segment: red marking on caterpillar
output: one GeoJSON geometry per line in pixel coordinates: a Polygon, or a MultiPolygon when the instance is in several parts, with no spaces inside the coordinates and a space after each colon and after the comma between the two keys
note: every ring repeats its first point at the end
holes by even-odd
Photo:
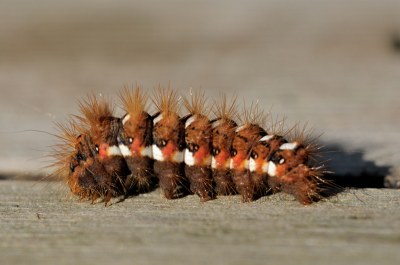
{"type": "Polygon", "coordinates": [[[180,118],[181,104],[176,91],[159,87],[153,94],[152,100],[158,112],[152,116],[148,114],[148,96],[141,88],[135,87],[129,88],[125,86],[119,94],[121,108],[127,112],[122,118],[114,117],[114,107],[110,100],[98,99],[92,94],[78,103],[79,109],[83,116],[75,116],[75,120],[68,121],[67,125],[58,124],[58,143],[54,146],[52,156],[55,160],[53,165],[56,169],[52,176],[62,178],[73,193],[82,199],[89,198],[93,202],[98,198],[103,198],[107,206],[112,197],[147,191],[156,185],[156,177],[166,199],[178,198],[184,190],[199,195],[201,203],[219,196],[240,193],[243,202],[249,202],[266,195],[269,190],[276,192],[280,191],[293,195],[301,204],[306,205],[320,198],[325,186],[335,186],[322,178],[323,168],[310,166],[309,159],[313,160],[321,146],[315,142],[319,137],[311,137],[315,129],[307,130],[297,125],[290,129],[285,129],[284,120],[272,122],[269,114],[258,108],[258,104],[253,104],[248,108],[244,106],[239,116],[236,104],[236,96],[227,104],[226,95],[222,94],[220,101],[208,104],[204,92],[192,92],[190,98],[183,98],[183,105],[190,114],[180,118]]]}

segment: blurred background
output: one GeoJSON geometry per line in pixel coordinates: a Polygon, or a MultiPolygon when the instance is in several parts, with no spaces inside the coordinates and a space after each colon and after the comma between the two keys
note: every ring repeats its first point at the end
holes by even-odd
{"type": "Polygon", "coordinates": [[[400,123],[400,0],[355,0],[351,1],[289,0],[230,1],[226,0],[200,1],[161,0],[136,1],[75,0],[65,1],[38,0],[34,1],[17,1],[0,1],[0,142],[2,149],[0,156],[0,179],[16,176],[41,177],[48,162],[45,157],[55,137],[43,132],[55,133],[53,122],[62,122],[71,114],[78,114],[76,101],[88,93],[107,94],[116,99],[116,94],[124,84],[136,83],[151,92],[159,84],[177,89],[185,95],[189,95],[189,88],[204,89],[210,98],[216,98],[221,90],[231,96],[236,91],[247,103],[259,99],[259,105],[267,111],[273,106],[271,115],[287,116],[288,127],[300,122],[316,127],[316,135],[324,133],[320,141],[327,144],[325,150],[340,151],[326,154],[326,158],[333,158],[328,164],[337,177],[358,177],[359,184],[400,187],[400,123]]]}

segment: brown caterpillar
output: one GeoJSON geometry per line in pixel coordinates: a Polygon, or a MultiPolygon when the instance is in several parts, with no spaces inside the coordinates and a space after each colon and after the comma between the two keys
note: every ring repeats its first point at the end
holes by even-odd
{"type": "Polygon", "coordinates": [[[274,122],[270,128],[266,128],[267,122],[271,123],[269,115],[258,109],[258,104],[252,104],[249,108],[243,107],[242,114],[238,115],[235,95],[228,105],[224,93],[219,101],[209,105],[203,91],[191,93],[191,98],[183,98],[183,105],[190,114],[180,118],[181,105],[176,91],[159,86],[153,94],[152,100],[157,110],[156,114],[152,116],[148,113],[148,97],[140,87],[129,89],[126,85],[119,94],[122,109],[127,112],[121,119],[113,116],[114,108],[110,101],[103,98],[99,100],[93,95],[82,101],[78,101],[79,109],[83,116],[77,116],[66,125],[58,124],[60,134],[52,155],[56,161],[53,166],[58,167],[52,175],[63,177],[73,194],[94,201],[98,198],[104,198],[106,205],[112,197],[147,191],[156,185],[155,177],[167,200],[177,198],[188,192],[197,194],[202,202],[215,198],[215,195],[229,195],[238,192],[242,197],[242,202],[249,202],[266,195],[268,191],[281,191],[293,195],[300,203],[305,205],[321,198],[323,186],[330,183],[321,177],[324,172],[319,168],[309,166],[308,159],[318,155],[317,151],[320,147],[312,136],[313,130],[306,131],[306,125],[302,129],[297,125],[289,130],[284,128],[284,123],[274,122]],[[212,112],[215,119],[211,119],[212,112]]]}

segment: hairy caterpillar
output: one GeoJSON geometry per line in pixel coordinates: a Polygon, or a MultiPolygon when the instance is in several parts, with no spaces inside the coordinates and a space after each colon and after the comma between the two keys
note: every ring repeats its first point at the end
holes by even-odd
{"type": "Polygon", "coordinates": [[[184,194],[190,193],[197,194],[203,203],[220,195],[241,194],[243,202],[250,202],[268,193],[280,191],[293,195],[300,203],[306,205],[321,198],[321,193],[329,182],[322,178],[323,170],[319,167],[309,165],[308,160],[318,155],[317,151],[320,147],[312,136],[313,131],[297,125],[290,129],[284,129],[284,122],[271,122],[269,114],[259,109],[257,103],[245,106],[239,114],[235,96],[227,103],[226,95],[222,94],[220,101],[209,102],[203,91],[191,92],[191,98],[183,97],[183,105],[177,92],[160,86],[153,93],[152,101],[158,112],[152,116],[148,112],[148,96],[142,89],[137,87],[130,89],[125,86],[119,94],[121,108],[127,113],[121,118],[114,117],[114,104],[109,100],[91,95],[77,103],[82,116],[74,116],[66,125],[57,124],[59,132],[59,142],[54,146],[52,156],[55,160],[54,166],[58,169],[52,175],[62,177],[74,195],[94,201],[100,197],[104,199],[106,206],[112,197],[146,191],[158,184],[167,199],[177,198],[184,194]],[[189,114],[185,116],[179,116],[183,106],[189,114]]]}

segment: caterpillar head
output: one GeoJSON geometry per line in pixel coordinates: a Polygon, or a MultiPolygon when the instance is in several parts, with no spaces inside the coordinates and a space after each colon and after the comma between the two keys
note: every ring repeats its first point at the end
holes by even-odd
{"type": "Polygon", "coordinates": [[[111,176],[106,172],[103,166],[94,156],[91,149],[93,144],[89,134],[88,128],[79,125],[73,120],[69,120],[66,125],[56,123],[57,129],[60,133],[56,136],[58,140],[53,147],[53,151],[51,155],[56,161],[52,166],[57,168],[51,176],[56,177],[62,177],[74,195],[78,195],[82,198],[91,198],[93,203],[99,196],[106,196],[105,200],[107,204],[113,194],[114,196],[116,193],[113,187],[111,176]]]}
{"type": "Polygon", "coordinates": [[[88,134],[91,140],[89,146],[93,155],[104,167],[107,172],[112,176],[114,180],[112,183],[116,186],[120,186],[120,191],[125,190],[124,183],[127,176],[131,173],[123,157],[118,145],[117,137],[122,125],[121,119],[113,116],[114,112],[114,106],[109,99],[102,97],[99,101],[95,95],[88,95],[88,98],[78,102],[79,110],[83,115],[85,117],[77,117],[81,124],[88,128],[88,134]]]}

